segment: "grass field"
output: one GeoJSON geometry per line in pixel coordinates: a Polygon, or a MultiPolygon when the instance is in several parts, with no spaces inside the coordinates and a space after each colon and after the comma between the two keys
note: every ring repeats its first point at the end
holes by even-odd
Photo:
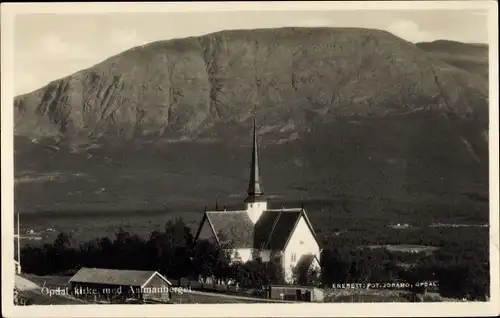
{"type": "Polygon", "coordinates": [[[29,305],[43,305],[78,304],[86,304],[87,302],[71,297],[67,295],[55,294],[50,295],[48,291],[66,287],[68,282],[69,277],[64,277],[52,276],[42,277],[34,275],[26,275],[24,274],[20,276],[16,276],[15,284],[20,296],[28,300],[29,305]]]}
{"type": "MultiPolygon", "coordinates": [[[[260,150],[260,165],[264,188],[271,208],[304,206],[319,237],[327,243],[337,236],[376,233],[380,238],[364,245],[389,244],[384,237],[396,231],[406,231],[414,237],[427,236],[428,226],[434,223],[489,224],[487,145],[479,132],[481,125],[459,121],[454,129],[442,115],[431,112],[417,112],[410,115],[364,118],[354,116],[319,127],[294,143],[276,145],[266,144],[267,137],[263,135],[260,150]],[[457,126],[484,160],[478,164],[457,136],[457,126]],[[409,229],[390,229],[389,224],[411,224],[409,229]]],[[[15,141],[15,204],[23,232],[33,229],[43,240],[23,240],[34,244],[51,241],[58,232],[72,232],[75,240],[84,241],[101,236],[113,236],[119,227],[145,237],[155,230],[162,230],[166,221],[182,217],[194,234],[202,217],[204,206],[213,210],[217,198],[220,208],[241,209],[247,185],[251,138],[249,130],[246,144],[230,141],[216,144],[184,143],[135,148],[128,144],[122,147],[105,146],[80,153],[53,152],[20,136],[15,141]],[[45,232],[49,227],[55,232],[45,232]]],[[[457,229],[449,229],[449,233],[468,233],[457,229]]],[[[405,241],[399,244],[423,244],[405,241]]]]}
{"type": "MultiPolygon", "coordinates": [[[[360,292],[342,291],[334,293],[330,291],[329,295],[325,297],[325,302],[408,302],[408,300],[396,292],[373,290],[361,290],[360,292]]],[[[265,300],[255,299],[248,297],[241,297],[223,294],[194,291],[180,294],[176,293],[172,293],[172,303],[181,304],[212,303],[261,303],[265,300]]],[[[32,299],[35,304],[45,305],[50,304],[81,304],[85,302],[79,300],[58,296],[57,295],[50,297],[43,295],[37,290],[24,291],[23,295],[32,299]]],[[[67,287],[70,276],[48,276],[24,275],[25,278],[38,285],[47,287],[53,289],[67,287]]],[[[275,302],[269,300],[265,302],[275,302]]]]}
{"type": "Polygon", "coordinates": [[[409,302],[404,297],[397,295],[386,296],[373,294],[374,295],[353,295],[339,296],[334,298],[329,302],[344,303],[355,303],[364,302],[368,303],[379,302],[409,302]]]}
{"type": "MultiPolygon", "coordinates": [[[[58,215],[52,216],[44,214],[22,214],[20,218],[22,235],[32,230],[32,234],[26,235],[22,240],[22,245],[30,244],[35,245],[52,242],[59,232],[71,233],[75,243],[91,240],[95,238],[104,236],[113,238],[115,234],[120,227],[127,231],[148,239],[151,232],[155,230],[163,231],[166,222],[181,217],[195,235],[203,215],[203,210],[192,212],[178,212],[162,211],[127,213],[121,215],[117,213],[99,214],[58,215]],[[42,239],[31,239],[33,237],[42,239]]],[[[365,245],[382,245],[395,244],[385,241],[390,237],[405,235],[404,237],[415,238],[410,241],[404,241],[399,244],[417,244],[422,245],[417,238],[427,236],[431,233],[443,233],[452,236],[465,235],[472,230],[487,233],[488,227],[438,227],[432,226],[433,220],[423,222],[419,216],[408,214],[388,211],[384,214],[372,215],[368,213],[357,213],[343,210],[336,207],[331,203],[325,202],[323,206],[319,205],[305,206],[312,223],[319,238],[326,243],[334,239],[359,235],[368,235],[376,239],[367,241],[365,245]],[[418,226],[405,229],[394,229],[386,226],[395,222],[401,222],[402,220],[409,223],[419,222],[418,226]]],[[[454,221],[465,223],[458,216],[454,221]]],[[[294,202],[285,206],[298,206],[294,202]]]]}
{"type": "MultiPolygon", "coordinates": [[[[252,299],[249,297],[236,297],[229,295],[214,293],[191,291],[192,292],[176,293],[172,293],[172,302],[175,303],[189,304],[204,303],[256,303],[263,302],[263,300],[257,299],[252,299]]],[[[41,288],[38,288],[34,290],[25,290],[20,294],[32,300],[33,304],[41,305],[58,304],[82,304],[86,302],[80,300],[54,295],[50,297],[41,293],[41,288]]],[[[40,287],[45,287],[53,290],[60,288],[68,287],[68,282],[71,277],[69,276],[40,276],[26,274],[22,276],[40,287]]]]}
{"type": "Polygon", "coordinates": [[[51,217],[32,215],[21,216],[21,232],[26,232],[32,229],[37,237],[41,237],[41,240],[35,240],[24,239],[21,244],[35,244],[52,242],[59,232],[72,233],[74,239],[78,242],[87,241],[95,238],[104,236],[109,237],[114,237],[114,233],[121,227],[126,231],[140,235],[146,239],[153,230],[163,230],[165,223],[169,220],[174,220],[178,217],[182,217],[187,224],[195,232],[204,212],[197,212],[191,213],[187,212],[181,213],[166,212],[164,213],[158,212],[156,213],[148,213],[142,214],[121,216],[116,214],[80,216],[76,217],[72,216],[67,216],[51,217]],[[50,228],[55,231],[46,231],[50,228]]]}
{"type": "Polygon", "coordinates": [[[411,252],[415,253],[426,252],[433,252],[437,250],[439,248],[432,246],[410,245],[400,244],[402,245],[374,245],[368,246],[368,248],[373,249],[385,248],[389,251],[396,252],[405,252],[407,253],[411,252]]]}
{"type": "Polygon", "coordinates": [[[66,297],[58,296],[59,295],[48,296],[44,295],[37,291],[21,291],[20,295],[30,300],[32,305],[60,305],[83,304],[87,304],[86,302],[79,300],[66,297]]]}

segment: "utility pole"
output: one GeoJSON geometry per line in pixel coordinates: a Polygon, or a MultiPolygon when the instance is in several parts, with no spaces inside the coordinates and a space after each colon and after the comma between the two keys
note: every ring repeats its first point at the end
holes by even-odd
{"type": "Polygon", "coordinates": [[[14,236],[17,240],[17,261],[14,259],[16,267],[15,268],[16,274],[20,274],[21,272],[21,268],[20,249],[20,230],[19,213],[17,213],[17,223],[16,228],[17,234],[14,235],[14,236]]]}

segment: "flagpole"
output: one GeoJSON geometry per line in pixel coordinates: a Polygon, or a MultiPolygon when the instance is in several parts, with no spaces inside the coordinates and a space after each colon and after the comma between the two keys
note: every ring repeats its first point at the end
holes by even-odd
{"type": "Polygon", "coordinates": [[[19,213],[17,213],[17,252],[18,260],[17,258],[18,264],[18,274],[22,273],[21,272],[21,268],[20,245],[20,226],[19,217],[19,213]]]}

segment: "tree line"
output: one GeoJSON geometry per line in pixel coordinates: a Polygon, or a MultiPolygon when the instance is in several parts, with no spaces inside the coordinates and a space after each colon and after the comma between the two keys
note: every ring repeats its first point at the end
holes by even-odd
{"type": "MultiPolygon", "coordinates": [[[[40,275],[71,275],[82,267],[90,267],[137,270],[156,270],[172,279],[189,278],[195,280],[210,278],[218,282],[238,284],[241,288],[252,288],[261,289],[271,284],[282,284],[286,281],[278,258],[274,258],[269,262],[262,262],[259,258],[245,263],[238,262],[234,263],[230,262],[230,255],[213,242],[204,240],[195,243],[190,229],[181,218],[167,222],[163,231],[153,231],[147,240],[120,229],[115,234],[114,238],[102,237],[86,242],[76,243],[70,234],[60,233],[52,244],[37,245],[26,245],[21,250],[21,259],[24,272],[40,275]]],[[[489,295],[489,252],[487,246],[479,244],[472,238],[459,244],[451,244],[433,253],[416,253],[390,252],[383,248],[373,249],[360,247],[355,240],[339,239],[323,247],[321,258],[321,272],[311,271],[305,268],[294,268],[293,275],[295,283],[302,285],[319,285],[329,287],[336,283],[369,282],[394,282],[401,281],[410,282],[437,281],[439,294],[446,297],[476,299],[481,300],[489,295]]]]}
{"type": "Polygon", "coordinates": [[[179,218],[175,222],[170,221],[166,223],[164,231],[153,231],[147,240],[120,229],[115,234],[114,239],[103,237],[77,244],[73,240],[71,235],[64,233],[59,233],[53,243],[40,246],[32,245],[26,245],[21,250],[22,267],[24,272],[39,275],[71,275],[82,267],[89,267],[136,270],[155,270],[173,279],[188,278],[196,280],[209,278],[213,281],[218,281],[226,283],[230,281],[242,287],[262,288],[272,283],[284,283],[284,275],[277,262],[263,262],[259,259],[243,263],[230,263],[230,255],[213,242],[206,240],[197,241],[195,245],[190,228],[186,226],[183,220],[179,218]]]}

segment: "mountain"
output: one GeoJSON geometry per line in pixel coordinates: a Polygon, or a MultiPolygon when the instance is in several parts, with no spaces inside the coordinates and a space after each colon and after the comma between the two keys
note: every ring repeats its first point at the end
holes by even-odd
{"type": "Polygon", "coordinates": [[[425,197],[463,205],[462,196],[473,203],[488,197],[488,78],[468,64],[453,62],[450,56],[481,56],[475,45],[461,44],[455,47],[438,42],[413,44],[381,30],[342,28],[282,28],[272,29],[222,31],[204,36],[156,42],[131,49],[90,68],[50,83],[41,89],[15,98],[16,205],[28,211],[68,209],[78,206],[86,209],[157,208],[175,205],[202,204],[218,195],[229,199],[242,197],[247,178],[252,117],[255,111],[259,129],[264,187],[269,193],[288,199],[355,197],[375,201],[382,212],[381,199],[426,202],[425,197]],[[36,183],[49,174],[52,183],[36,183]],[[21,199],[28,196],[34,198],[27,203],[21,199]]]}
{"type": "Polygon", "coordinates": [[[453,41],[441,40],[431,42],[425,42],[417,43],[418,47],[428,52],[435,57],[446,62],[447,63],[466,70],[480,75],[487,79],[489,71],[488,60],[488,46],[485,44],[470,44],[453,41]]]}

